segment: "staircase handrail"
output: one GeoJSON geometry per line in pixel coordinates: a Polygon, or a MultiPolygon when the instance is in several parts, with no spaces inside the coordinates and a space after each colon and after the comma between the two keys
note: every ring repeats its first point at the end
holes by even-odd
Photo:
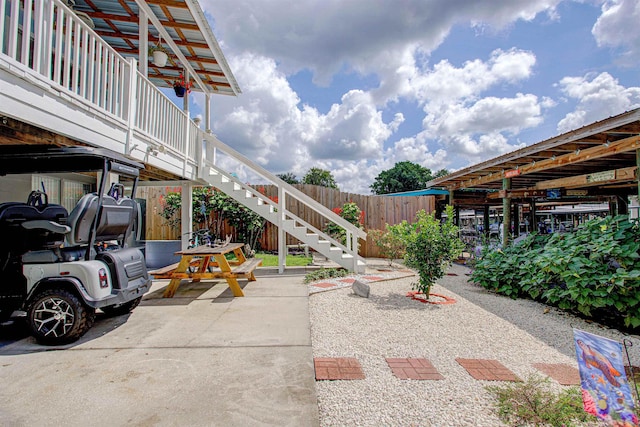
{"type": "Polygon", "coordinates": [[[265,203],[270,205],[277,209],[278,209],[278,204],[265,195],[256,190],[252,187],[239,181],[239,180],[229,173],[221,169],[217,166],[205,159],[204,167],[209,167],[215,169],[217,173],[218,173],[226,177],[232,182],[238,183],[243,189],[243,190],[251,192],[255,197],[259,198],[265,202],[265,203]]]}
{"type": "Polygon", "coordinates": [[[344,219],[328,208],[289,184],[240,153],[229,146],[223,143],[214,135],[202,131],[203,139],[214,147],[224,152],[236,160],[252,169],[256,173],[269,180],[281,188],[287,193],[311,207],[318,213],[333,222],[349,231],[361,239],[366,240],[366,233],[362,230],[344,219]]]}

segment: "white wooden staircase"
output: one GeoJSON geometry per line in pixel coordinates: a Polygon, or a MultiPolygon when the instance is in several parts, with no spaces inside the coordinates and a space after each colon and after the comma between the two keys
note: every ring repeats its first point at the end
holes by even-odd
{"type": "Polygon", "coordinates": [[[222,151],[247,167],[278,188],[278,198],[276,203],[250,186],[243,183],[237,178],[209,161],[205,161],[203,171],[207,171],[199,177],[206,183],[215,187],[278,227],[281,232],[285,232],[312,248],[330,260],[351,271],[362,273],[366,266],[365,259],[358,255],[358,238],[366,239],[366,233],[345,220],[331,210],[325,207],[229,147],[219,141],[213,135],[205,134],[205,141],[215,147],[216,151],[222,151]],[[345,244],[343,244],[307,222],[294,213],[286,209],[286,204],[288,197],[303,203],[306,209],[311,209],[322,216],[327,222],[331,221],[344,228],[347,236],[345,244]]]}

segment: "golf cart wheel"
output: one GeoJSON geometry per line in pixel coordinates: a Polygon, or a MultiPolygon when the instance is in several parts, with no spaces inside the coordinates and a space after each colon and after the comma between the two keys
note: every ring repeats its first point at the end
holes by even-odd
{"type": "Polygon", "coordinates": [[[54,289],[47,289],[34,297],[27,310],[28,323],[32,334],[39,343],[47,345],[58,345],[65,344],[75,341],[87,332],[93,324],[95,317],[95,311],[87,306],[74,294],[65,289],[54,289]]]}
{"type": "Polygon", "coordinates": [[[117,316],[129,313],[138,306],[142,299],[142,296],[135,299],[122,304],[118,304],[110,306],[102,307],[101,309],[106,315],[111,316],[117,316]]]}

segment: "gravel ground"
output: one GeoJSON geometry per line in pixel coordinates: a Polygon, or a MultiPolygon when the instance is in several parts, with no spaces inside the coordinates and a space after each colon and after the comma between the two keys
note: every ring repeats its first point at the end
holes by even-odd
{"type": "MultiPolygon", "coordinates": [[[[321,426],[349,425],[368,426],[392,425],[419,426],[498,426],[503,425],[493,412],[492,399],[484,387],[501,383],[474,380],[454,359],[459,358],[497,359],[520,378],[539,372],[532,367],[532,363],[562,363],[577,367],[573,343],[572,326],[621,341],[625,334],[569,315],[535,302],[505,298],[488,292],[467,282],[469,269],[455,264],[448,271],[458,276],[445,276],[432,288],[432,292],[445,294],[458,300],[454,305],[437,305],[423,304],[405,297],[416,277],[371,283],[371,296],[367,299],[355,296],[349,287],[310,296],[310,317],[314,357],[354,357],[360,360],[366,380],[316,382],[321,426]],[[437,381],[400,380],[393,376],[384,359],[422,357],[429,359],[446,379],[437,381]]],[[[627,337],[636,345],[629,350],[635,366],[640,359],[640,336],[627,337]]]]}

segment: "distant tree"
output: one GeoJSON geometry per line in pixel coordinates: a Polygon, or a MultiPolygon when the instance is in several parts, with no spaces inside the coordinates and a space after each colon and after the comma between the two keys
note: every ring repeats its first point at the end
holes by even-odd
{"type": "Polygon", "coordinates": [[[441,169],[437,171],[433,177],[433,179],[448,175],[449,173],[450,172],[446,169],[441,169]]]}
{"type": "Polygon", "coordinates": [[[370,187],[374,194],[380,195],[385,194],[424,189],[427,182],[434,178],[432,175],[431,170],[418,164],[408,161],[403,161],[395,164],[393,168],[383,171],[375,178],[374,182],[370,187]]]}
{"type": "Polygon", "coordinates": [[[297,179],[296,175],[290,172],[286,172],[288,173],[277,174],[277,178],[278,177],[287,183],[292,185],[294,184],[298,184],[301,182],[297,179]]]}
{"type": "Polygon", "coordinates": [[[305,184],[310,184],[322,186],[331,188],[338,189],[338,187],[333,176],[332,176],[331,172],[320,168],[312,167],[303,178],[302,183],[305,184]]]}

